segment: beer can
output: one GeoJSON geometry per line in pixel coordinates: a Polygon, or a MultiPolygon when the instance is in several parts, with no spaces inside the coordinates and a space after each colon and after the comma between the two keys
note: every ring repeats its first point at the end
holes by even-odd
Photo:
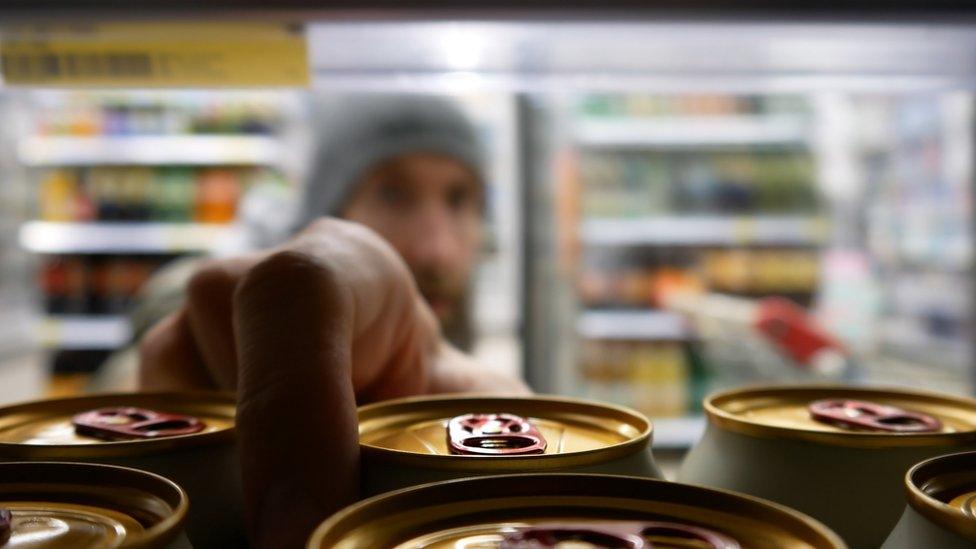
{"type": "Polygon", "coordinates": [[[904,505],[902,478],[911,465],[933,456],[976,447],[976,401],[947,395],[896,389],[809,385],[752,387],[713,394],[703,402],[709,423],[701,440],[690,452],[679,470],[678,481],[728,489],[768,499],[798,509],[829,525],[853,547],[879,547],[896,523],[904,505]]]}
{"type": "Polygon", "coordinates": [[[654,547],[694,547],[712,549],[837,549],[846,547],[839,537],[814,519],[786,507],[736,493],[651,479],[608,475],[546,473],[492,476],[446,481],[387,493],[350,506],[324,521],[309,538],[308,549],[342,549],[381,547],[400,549],[482,548],[603,547],[638,549],[654,547]]]}
{"type": "Polygon", "coordinates": [[[967,452],[933,458],[916,465],[905,475],[904,482],[908,503],[901,518],[884,544],[882,549],[911,549],[923,547],[946,549],[959,549],[976,547],[976,452],[967,452]]]}
{"type": "Polygon", "coordinates": [[[416,397],[387,401],[359,407],[359,429],[362,464],[362,492],[370,495],[418,484],[471,476],[523,472],[581,472],[661,477],[650,450],[652,427],[650,421],[638,412],[624,407],[568,398],[542,397],[441,396],[437,397],[416,397]]]}
{"type": "Polygon", "coordinates": [[[239,546],[246,543],[240,473],[234,437],[235,397],[229,393],[200,392],[196,393],[138,393],[97,395],[37,401],[0,408],[0,462],[21,461],[66,461],[110,464],[149,471],[170,479],[186,490],[192,503],[187,520],[187,535],[196,548],[239,546]]]}
{"type": "Polygon", "coordinates": [[[188,498],[185,492],[173,482],[154,474],[122,467],[64,462],[15,462],[0,464],[0,546],[11,549],[22,548],[63,549],[133,547],[152,549],[186,549],[190,546],[183,529],[188,507],[188,498]]]}

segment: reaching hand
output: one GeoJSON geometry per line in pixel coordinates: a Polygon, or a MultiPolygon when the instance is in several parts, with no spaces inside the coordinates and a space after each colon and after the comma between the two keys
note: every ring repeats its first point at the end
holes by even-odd
{"type": "Polygon", "coordinates": [[[186,305],[153,328],[140,343],[142,388],[186,390],[210,388],[238,389],[237,425],[249,526],[255,546],[300,546],[318,521],[356,499],[358,483],[358,437],[356,403],[431,392],[465,391],[523,393],[528,391],[520,381],[487,372],[441,341],[437,321],[421,297],[408,270],[394,250],[370,230],[357,224],[322,218],[283,246],[246,257],[210,261],[194,275],[188,286],[186,305]]]}

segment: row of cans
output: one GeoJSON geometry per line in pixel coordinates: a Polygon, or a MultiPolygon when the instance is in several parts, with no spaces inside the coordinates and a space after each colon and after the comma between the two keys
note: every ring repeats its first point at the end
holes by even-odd
{"type": "MultiPolygon", "coordinates": [[[[608,404],[557,397],[438,396],[391,400],[359,408],[362,494],[371,497],[328,518],[307,541],[310,548],[396,547],[400,548],[497,547],[508,549],[571,546],[620,548],[699,547],[718,549],[884,547],[888,549],[973,547],[976,543],[976,400],[918,391],[831,386],[779,386],[745,388],[710,395],[704,402],[709,427],[685,460],[676,482],[663,481],[651,451],[652,423],[636,411],[608,404]]],[[[238,460],[234,439],[234,395],[213,393],[162,394],[140,393],[88,396],[15,405],[0,410],[0,547],[234,547],[246,545],[238,460]]]]}

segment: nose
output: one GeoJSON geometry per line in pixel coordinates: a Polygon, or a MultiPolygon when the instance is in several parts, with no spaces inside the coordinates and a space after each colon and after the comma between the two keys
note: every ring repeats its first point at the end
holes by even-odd
{"type": "Polygon", "coordinates": [[[461,238],[453,215],[445,205],[439,204],[428,204],[417,213],[417,218],[409,247],[408,264],[429,269],[451,264],[457,258],[461,248],[461,238]]]}

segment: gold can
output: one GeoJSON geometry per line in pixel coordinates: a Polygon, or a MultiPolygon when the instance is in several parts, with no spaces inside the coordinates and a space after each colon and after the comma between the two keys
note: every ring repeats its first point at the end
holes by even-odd
{"type": "Polygon", "coordinates": [[[97,395],[31,402],[0,408],[0,462],[23,461],[65,461],[110,464],[150,471],[174,481],[187,491],[192,502],[187,522],[187,535],[196,548],[239,546],[246,543],[243,515],[242,490],[234,435],[235,397],[228,393],[199,392],[195,393],[141,393],[97,395]]]}
{"type": "Polygon", "coordinates": [[[903,506],[902,480],[906,471],[921,460],[950,452],[976,447],[976,400],[940,394],[899,389],[834,386],[767,386],[738,389],[711,395],[704,402],[709,425],[703,437],[686,458],[677,476],[680,481],[728,489],[772,500],[810,514],[839,533],[853,547],[879,547],[900,516],[903,506]]]}
{"type": "Polygon", "coordinates": [[[637,549],[645,547],[696,547],[714,549],[837,549],[846,547],[838,536],[810,517],[780,505],[725,491],[650,479],[607,475],[549,473],[493,476],[447,481],[396,491],[363,501],[335,514],[319,526],[309,539],[308,549],[346,549],[372,547],[403,549],[554,547],[561,542],[576,542],[575,547],[614,547],[637,549]]]}
{"type": "Polygon", "coordinates": [[[0,545],[7,549],[30,548],[63,549],[106,548],[186,549],[190,546],[183,529],[189,503],[186,493],[173,482],[154,474],[122,467],[64,462],[17,462],[0,464],[0,545]]]}
{"type": "Polygon", "coordinates": [[[908,503],[901,518],[882,547],[886,549],[912,549],[922,547],[937,547],[941,549],[960,549],[976,547],[976,452],[966,452],[933,458],[916,465],[905,475],[904,482],[908,503]]]}
{"type": "Polygon", "coordinates": [[[457,478],[491,474],[558,471],[615,474],[660,478],[660,474],[650,451],[652,425],[646,417],[628,408],[576,399],[549,397],[517,397],[448,396],[398,399],[364,406],[359,409],[359,431],[362,462],[362,489],[367,496],[409,486],[457,478]]]}

